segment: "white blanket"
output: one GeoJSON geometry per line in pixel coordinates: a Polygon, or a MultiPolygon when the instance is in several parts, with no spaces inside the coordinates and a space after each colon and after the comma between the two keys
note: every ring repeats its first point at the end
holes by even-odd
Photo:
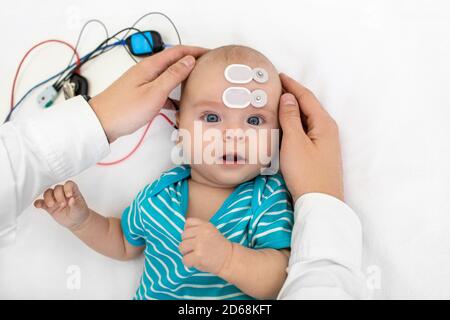
{"type": "MultiPolygon", "coordinates": [[[[16,65],[25,51],[34,43],[47,38],[59,38],[74,42],[80,27],[89,18],[103,19],[113,32],[131,24],[147,11],[163,11],[175,21],[185,43],[213,47],[233,43],[249,45],[265,53],[281,71],[288,73],[312,89],[339,124],[343,151],[346,200],[361,217],[364,233],[364,271],[374,298],[450,298],[450,139],[450,3],[444,0],[362,1],[303,0],[293,1],[133,1],[129,3],[80,0],[69,5],[62,2],[18,0],[2,4],[0,19],[4,31],[2,51],[0,86],[0,115],[3,120],[9,106],[9,90],[16,65]]],[[[137,288],[143,261],[117,262],[95,253],[49,218],[46,213],[30,208],[19,218],[19,232],[16,245],[0,249],[0,298],[106,298],[129,299],[137,288]]],[[[113,167],[94,167],[75,178],[90,205],[99,212],[118,217],[140,189],[169,167],[170,127],[160,118],[154,122],[141,149],[128,161],[113,167]]],[[[38,51],[30,57],[18,84],[17,98],[31,86],[63,67],[71,56],[65,47],[53,46],[38,51]]],[[[89,80],[92,94],[102,90],[133,63],[122,49],[117,49],[82,68],[89,80]]],[[[143,29],[157,28],[168,43],[175,43],[176,37],[169,24],[160,18],[147,18],[137,26],[143,29]]],[[[107,160],[113,160],[128,152],[140,136],[141,131],[118,140],[107,160]]],[[[84,53],[102,40],[102,30],[97,26],[90,26],[79,50],[84,53]]],[[[22,117],[39,111],[35,101],[38,91],[20,107],[15,116],[22,117]]]]}

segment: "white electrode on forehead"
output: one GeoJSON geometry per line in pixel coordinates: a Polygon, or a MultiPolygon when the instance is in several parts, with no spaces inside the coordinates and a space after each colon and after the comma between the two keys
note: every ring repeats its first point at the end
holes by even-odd
{"type": "Polygon", "coordinates": [[[252,70],[253,74],[253,78],[256,82],[260,83],[264,83],[268,81],[268,74],[266,70],[262,68],[256,68],[252,70]]]}
{"type": "Polygon", "coordinates": [[[259,108],[264,107],[267,103],[267,95],[265,91],[258,89],[252,92],[251,98],[251,102],[250,102],[254,107],[259,108]]]}
{"type": "MultiPolygon", "coordinates": [[[[222,99],[225,105],[230,108],[245,108],[251,105],[258,108],[264,107],[267,103],[267,95],[265,91],[261,89],[257,89],[252,92],[248,89],[244,87],[228,87],[223,93],[222,99]]],[[[259,83],[264,83],[268,81],[268,74],[266,70],[262,68],[252,68],[246,65],[240,64],[232,64],[225,67],[224,75],[227,81],[234,84],[245,84],[249,83],[253,80],[259,83]]]]}
{"type": "Polygon", "coordinates": [[[264,107],[267,103],[267,95],[265,91],[258,89],[252,92],[248,89],[244,87],[230,87],[225,90],[223,94],[222,99],[225,105],[230,108],[245,108],[251,105],[257,108],[264,107]]]}
{"type": "Polygon", "coordinates": [[[225,77],[230,83],[239,84],[243,84],[248,83],[253,80],[253,76],[252,69],[249,67],[245,65],[239,64],[234,64],[227,66],[224,73],[225,77]]]}
{"type": "Polygon", "coordinates": [[[266,70],[262,68],[257,68],[253,69],[247,65],[239,64],[232,64],[227,66],[224,72],[225,77],[230,83],[239,84],[244,84],[249,83],[253,80],[259,83],[264,83],[268,81],[268,74],[266,70]]]}

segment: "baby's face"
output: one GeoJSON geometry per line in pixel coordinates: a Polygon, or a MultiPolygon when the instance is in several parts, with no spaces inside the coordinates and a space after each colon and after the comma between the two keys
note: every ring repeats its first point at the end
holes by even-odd
{"type": "Polygon", "coordinates": [[[262,59],[254,59],[250,61],[223,61],[226,59],[209,59],[200,62],[196,65],[184,87],[180,104],[180,110],[177,116],[180,133],[184,130],[188,131],[192,139],[191,145],[184,145],[183,149],[190,161],[191,169],[216,186],[232,187],[256,177],[264,167],[269,167],[268,159],[272,154],[271,146],[272,142],[271,133],[279,128],[278,117],[278,108],[281,91],[281,85],[278,73],[271,63],[262,59]],[[229,108],[223,103],[222,98],[224,90],[233,86],[245,87],[250,90],[261,89],[267,93],[267,104],[263,107],[257,108],[250,105],[243,109],[229,108]],[[263,84],[252,81],[247,84],[231,84],[225,79],[224,70],[229,64],[245,64],[252,68],[263,68],[269,73],[269,80],[263,84]],[[208,139],[207,135],[208,129],[217,129],[209,132],[221,133],[220,141],[224,145],[217,144],[219,139],[208,139]],[[195,160],[194,153],[198,156],[201,151],[200,157],[210,155],[214,162],[202,160],[200,164],[195,160]],[[198,142],[202,142],[200,146],[194,146],[198,142]],[[198,127],[195,133],[194,126],[198,127]],[[202,129],[199,133],[200,124],[202,129]]]}

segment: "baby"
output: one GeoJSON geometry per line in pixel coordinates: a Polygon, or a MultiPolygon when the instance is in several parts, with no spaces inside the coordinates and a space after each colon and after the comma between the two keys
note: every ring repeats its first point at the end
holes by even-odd
{"type": "MultiPolygon", "coordinates": [[[[75,183],[69,181],[46,191],[43,198],[35,202],[35,206],[47,210],[57,222],[67,228],[89,246],[100,253],[118,260],[133,259],[144,252],[145,261],[143,274],[134,299],[275,299],[285,279],[290,245],[293,216],[290,196],[280,174],[260,175],[270,164],[250,160],[252,150],[266,151],[273,156],[271,148],[274,139],[269,135],[252,140],[241,132],[249,129],[258,132],[278,129],[278,104],[282,89],[277,70],[266,57],[251,48],[240,46],[227,46],[211,50],[200,58],[183,87],[176,120],[179,131],[178,145],[186,162],[162,174],[159,179],[146,186],[124,212],[121,219],[104,217],[89,208],[75,183]],[[213,129],[222,134],[223,144],[210,153],[214,161],[194,161],[195,150],[194,145],[183,132],[194,138],[195,127],[201,125],[203,130],[213,129]],[[228,92],[228,88],[239,88],[234,92],[228,92]]],[[[204,153],[210,145],[202,145],[199,151],[204,153]]]]}

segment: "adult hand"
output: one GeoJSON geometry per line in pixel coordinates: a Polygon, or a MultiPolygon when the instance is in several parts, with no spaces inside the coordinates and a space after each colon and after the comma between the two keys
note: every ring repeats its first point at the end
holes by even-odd
{"type": "Polygon", "coordinates": [[[168,103],[168,94],[188,77],[195,64],[195,59],[208,50],[202,48],[186,46],[176,46],[143,60],[131,68],[105,90],[91,99],[89,103],[96,114],[104,129],[109,142],[111,143],[119,137],[132,133],[144,125],[158,114],[162,107],[168,103]]]}
{"type": "Polygon", "coordinates": [[[283,132],[280,155],[280,167],[288,188],[292,195],[294,201],[304,194],[314,192],[325,193],[342,200],[344,199],[343,189],[342,166],[338,127],[336,123],[321,105],[312,92],[285,74],[279,74],[285,91],[280,100],[279,119],[283,132]]]}

